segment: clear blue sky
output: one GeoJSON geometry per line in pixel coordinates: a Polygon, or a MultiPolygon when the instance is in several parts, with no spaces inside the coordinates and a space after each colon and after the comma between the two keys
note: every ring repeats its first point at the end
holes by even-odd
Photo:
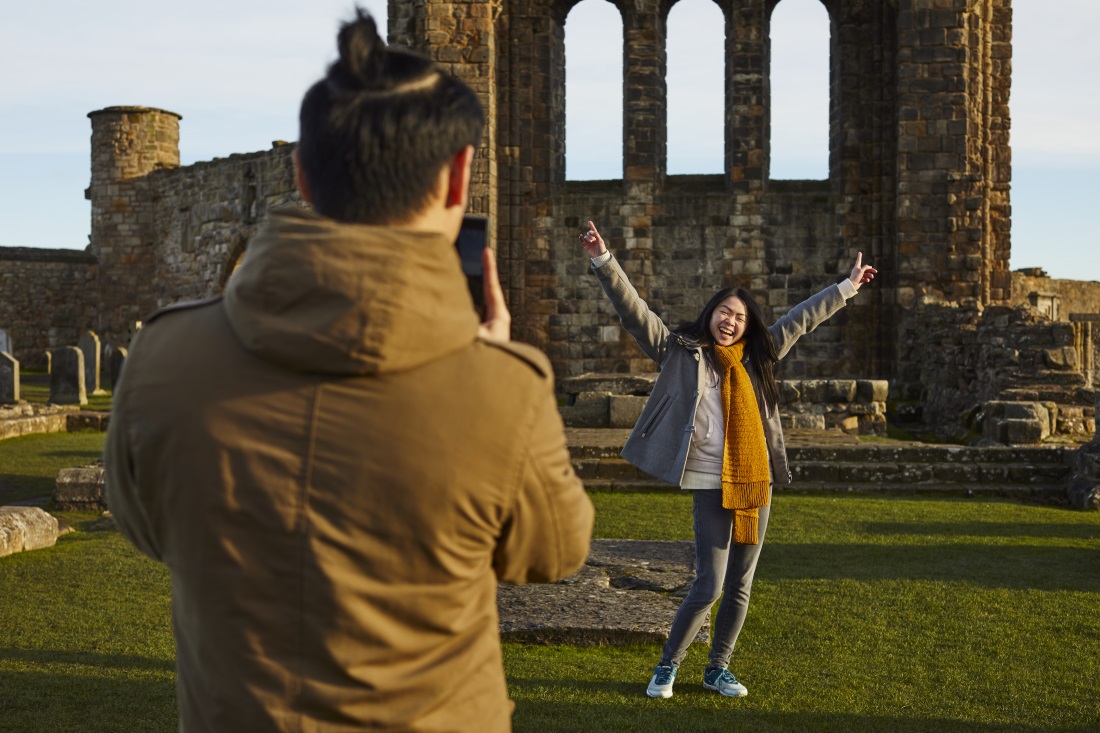
{"type": "MultiPolygon", "coordinates": [[[[345,0],[194,0],[184,5],[145,0],[58,1],[7,4],[0,36],[0,246],[83,248],[87,244],[90,210],[82,195],[89,179],[90,111],[113,105],[155,106],[181,113],[181,156],[183,164],[268,148],[273,140],[296,140],[296,110],[302,94],[334,56],[334,31],[353,5],[345,0]]],[[[1095,0],[1015,0],[1012,108],[1013,182],[1013,268],[1041,266],[1053,276],[1100,281],[1100,242],[1091,212],[1100,194],[1100,53],[1100,3],[1095,0]]],[[[819,0],[781,0],[773,20],[773,177],[824,178],[827,159],[827,19],[819,0]]],[[[611,5],[603,0],[585,0],[567,18],[566,47],[568,85],[567,174],[570,178],[616,178],[621,170],[621,23],[611,5]]],[[[669,172],[720,172],[722,162],[722,20],[710,0],[679,0],[669,19],[669,172]]],[[[384,21],[384,1],[368,0],[362,4],[384,21]]]]}

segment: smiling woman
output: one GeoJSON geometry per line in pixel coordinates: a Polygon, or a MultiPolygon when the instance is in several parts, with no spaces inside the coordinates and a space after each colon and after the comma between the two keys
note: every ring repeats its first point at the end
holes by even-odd
{"type": "Polygon", "coordinates": [[[651,697],[671,698],[678,668],[718,598],[722,598],[714,624],[709,664],[703,676],[703,686],[724,696],[741,697],[748,691],[727,668],[746,617],[752,583],[771,512],[771,483],[792,483],[778,411],[779,392],[772,368],[800,338],[839,311],[877,271],[858,257],[849,277],[793,307],[773,325],[767,327],[752,295],[742,288],[725,288],[715,293],[696,319],[671,331],[638,294],[592,222],[578,240],[591,259],[592,270],[623,325],[646,355],[660,366],[659,376],[621,455],[644,472],[692,492],[697,576],[677,613],[646,693],[651,697]]]}

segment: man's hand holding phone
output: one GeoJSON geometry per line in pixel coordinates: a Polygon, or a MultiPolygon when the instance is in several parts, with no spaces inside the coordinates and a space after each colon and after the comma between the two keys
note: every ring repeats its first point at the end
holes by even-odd
{"type": "Polygon", "coordinates": [[[485,247],[482,255],[483,273],[484,313],[482,322],[479,328],[479,335],[485,338],[501,341],[510,341],[511,316],[506,304],[499,279],[496,260],[496,254],[492,249],[485,247]]]}
{"type": "Polygon", "coordinates": [[[482,319],[479,329],[479,336],[500,341],[510,341],[511,317],[505,302],[498,274],[495,252],[487,246],[487,216],[466,214],[456,244],[474,304],[482,319]]]}

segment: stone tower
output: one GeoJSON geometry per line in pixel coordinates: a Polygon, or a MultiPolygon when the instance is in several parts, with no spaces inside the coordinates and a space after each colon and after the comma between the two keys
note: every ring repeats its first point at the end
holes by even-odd
{"type": "Polygon", "coordinates": [[[91,253],[98,258],[99,291],[103,294],[125,294],[124,299],[117,296],[102,298],[107,310],[99,315],[97,327],[110,334],[126,334],[128,323],[141,319],[158,305],[154,287],[157,277],[156,197],[151,194],[148,176],[156,171],[179,168],[179,114],[149,107],[116,106],[88,113],[92,128],[92,176],[86,196],[91,202],[91,253]]]}

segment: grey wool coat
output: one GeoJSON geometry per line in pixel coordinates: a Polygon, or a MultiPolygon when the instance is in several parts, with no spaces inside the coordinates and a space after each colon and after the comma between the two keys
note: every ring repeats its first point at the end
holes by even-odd
{"type": "MultiPolygon", "coordinates": [[[[593,271],[625,328],[634,338],[644,353],[659,365],[660,373],[650,396],[620,455],[643,471],[666,482],[679,485],[683,477],[697,411],[706,381],[706,367],[701,347],[686,347],[650,309],[631,284],[613,255],[609,261],[599,266],[593,265],[593,271]]],[[[810,332],[841,309],[847,303],[838,285],[831,285],[793,308],[768,328],[779,357],[783,358],[802,335],[810,332]]],[[[777,406],[765,403],[755,368],[749,368],[748,354],[743,360],[756,394],[768,449],[773,483],[787,484],[792,480],[777,406]]]]}

